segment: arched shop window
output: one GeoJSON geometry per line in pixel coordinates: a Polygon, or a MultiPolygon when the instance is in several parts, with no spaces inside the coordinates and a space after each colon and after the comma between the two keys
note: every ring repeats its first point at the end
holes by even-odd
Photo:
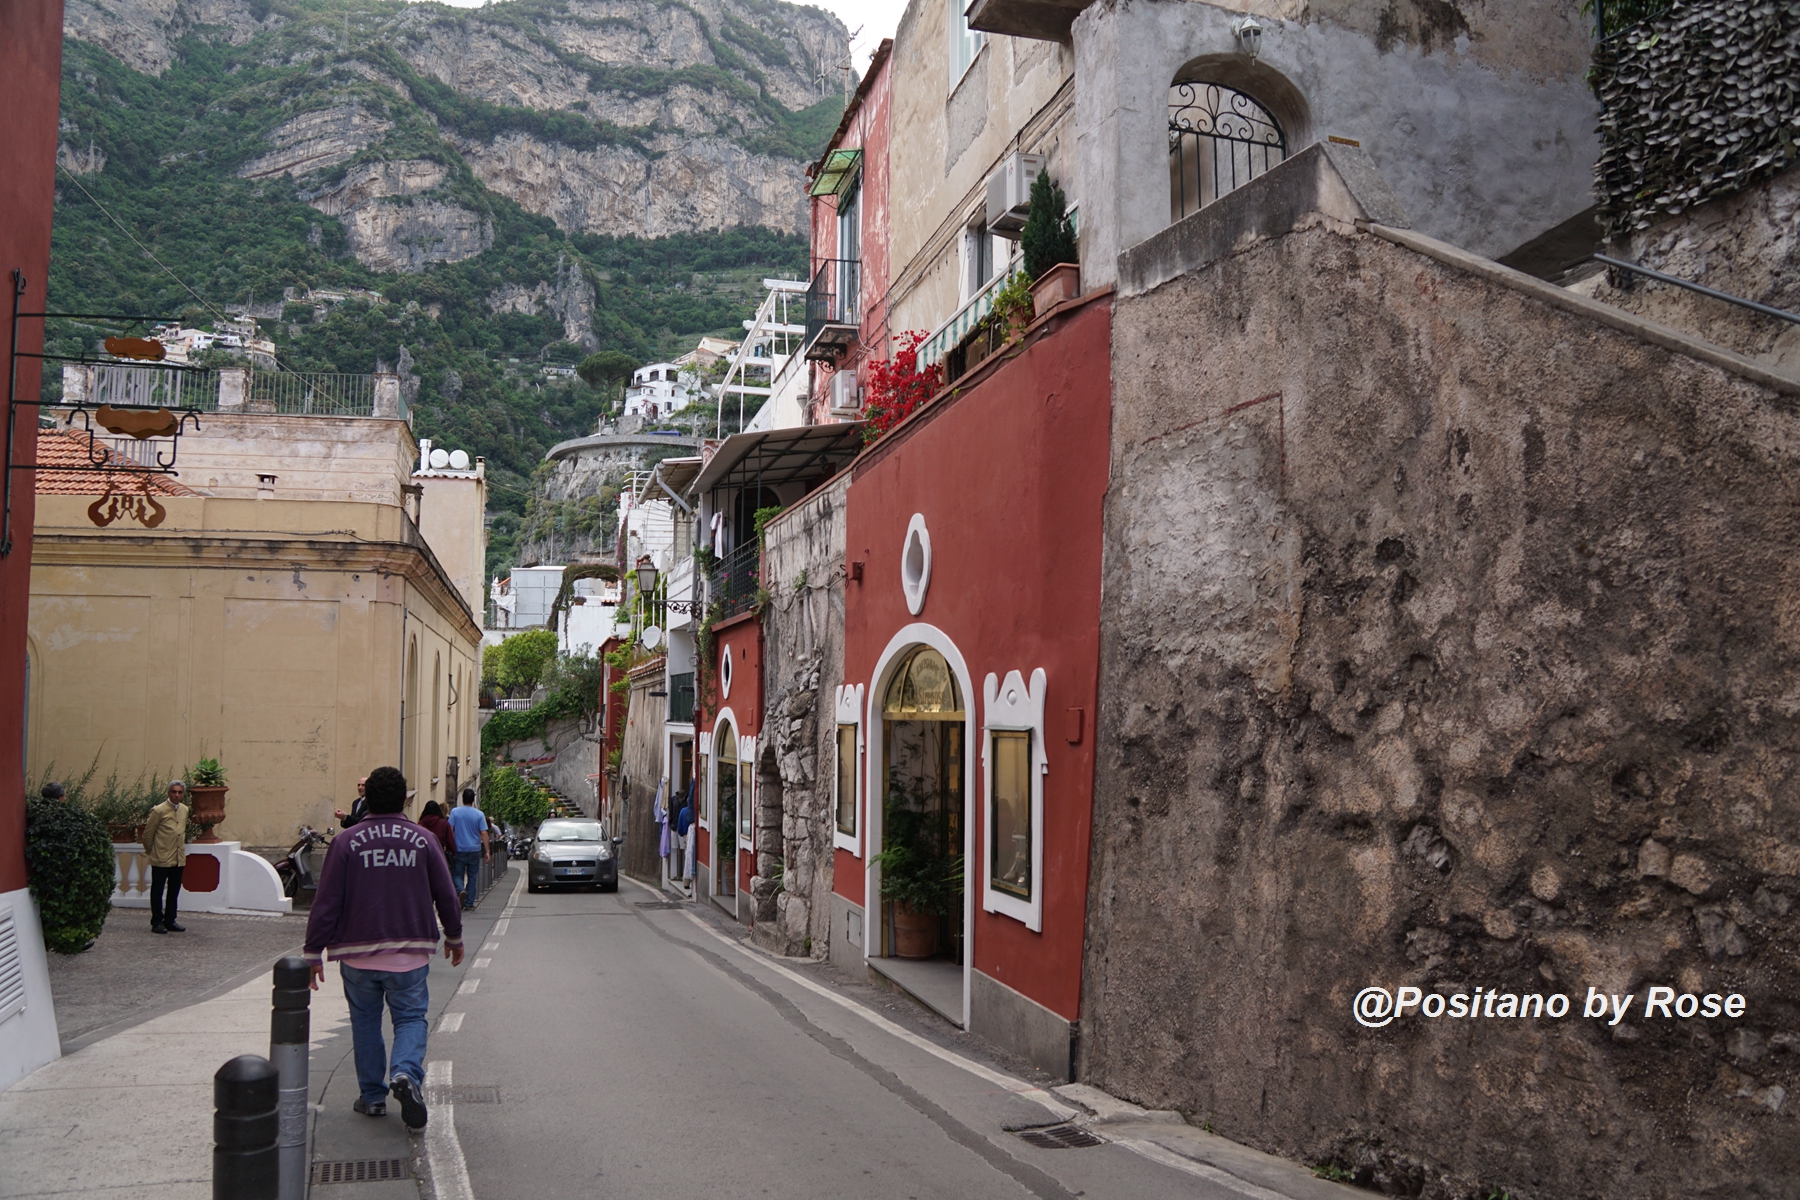
{"type": "Polygon", "coordinates": [[[965,716],[963,700],[954,674],[941,654],[929,646],[914,650],[890,682],[884,701],[884,716],[890,720],[963,720],[965,716]]]}
{"type": "Polygon", "coordinates": [[[895,671],[883,696],[883,767],[879,844],[883,863],[882,887],[889,911],[882,925],[895,931],[888,940],[894,954],[912,958],[944,957],[962,963],[965,932],[963,919],[964,839],[965,702],[954,673],[938,650],[923,646],[913,650],[895,671]],[[905,937],[901,937],[901,902],[889,893],[890,873],[909,879],[905,937]]]}
{"type": "Polygon", "coordinates": [[[714,730],[713,741],[717,763],[717,791],[714,809],[717,850],[715,857],[715,891],[722,896],[735,893],[737,833],[740,807],[747,807],[747,799],[741,795],[740,784],[741,777],[735,729],[729,720],[722,720],[714,730]]]}

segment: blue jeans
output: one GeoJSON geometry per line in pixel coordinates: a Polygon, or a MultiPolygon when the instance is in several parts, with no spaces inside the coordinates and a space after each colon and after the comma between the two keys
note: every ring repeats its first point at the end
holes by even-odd
{"type": "Polygon", "coordinates": [[[482,857],[481,851],[459,851],[455,854],[452,866],[453,885],[462,897],[465,908],[472,906],[477,898],[474,893],[477,885],[482,857]]]}
{"type": "Polygon", "coordinates": [[[427,1046],[428,965],[404,972],[368,970],[339,964],[352,1025],[355,1066],[361,1097],[367,1104],[386,1101],[389,1078],[403,1074],[422,1088],[424,1078],[423,1060],[427,1046]],[[382,1029],[384,999],[392,1020],[394,1039],[391,1074],[382,1029]]]}

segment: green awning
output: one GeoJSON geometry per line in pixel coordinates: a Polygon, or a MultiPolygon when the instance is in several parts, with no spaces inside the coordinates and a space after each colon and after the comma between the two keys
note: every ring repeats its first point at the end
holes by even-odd
{"type": "Polygon", "coordinates": [[[808,193],[814,197],[841,195],[856,177],[860,167],[862,153],[861,149],[839,149],[828,153],[808,193]]]}

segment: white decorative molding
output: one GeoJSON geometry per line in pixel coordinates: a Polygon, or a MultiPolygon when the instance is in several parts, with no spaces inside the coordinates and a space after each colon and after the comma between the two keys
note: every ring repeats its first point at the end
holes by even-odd
{"type": "Polygon", "coordinates": [[[1045,720],[1046,672],[1040,666],[1032,671],[1029,687],[1018,669],[1009,671],[1003,681],[992,672],[985,677],[981,756],[983,766],[981,783],[983,843],[981,873],[984,910],[1015,918],[1035,932],[1042,932],[1043,897],[1046,884],[1043,876],[1044,822],[1044,777],[1048,769],[1045,720]],[[993,807],[990,793],[992,778],[989,756],[990,730],[1024,730],[1032,732],[1032,760],[1030,814],[1032,833],[1031,858],[1032,888],[1028,901],[992,887],[993,807]]]}
{"type": "Polygon", "coordinates": [[[901,581],[909,612],[916,617],[922,612],[929,587],[932,567],[932,554],[930,538],[923,515],[915,513],[910,520],[901,551],[901,581]]]}
{"type": "MultiPolygon", "coordinates": [[[[704,798],[700,823],[709,833],[716,833],[716,821],[718,797],[719,763],[716,751],[718,740],[715,736],[721,724],[729,723],[735,737],[740,725],[732,709],[722,705],[714,716],[713,729],[705,734],[706,743],[701,752],[707,756],[708,764],[707,793],[704,798]]],[[[713,845],[714,866],[718,859],[716,839],[713,845]]]]}
{"type": "Polygon", "coordinates": [[[720,671],[721,698],[729,698],[731,690],[733,674],[733,658],[730,643],[725,643],[722,648],[719,671],[720,671]]]}
{"type": "Polygon", "coordinates": [[[837,725],[853,725],[857,727],[856,750],[859,761],[852,777],[859,794],[853,798],[852,807],[855,832],[846,835],[838,828],[836,817],[838,797],[836,793],[838,782],[841,778],[835,759],[837,743],[834,730],[833,746],[834,750],[831,825],[834,849],[842,849],[861,857],[861,837],[864,827],[864,791],[857,785],[861,778],[860,762],[864,749],[864,731],[862,713],[865,685],[859,684],[838,686],[835,690],[835,721],[837,725]]]}

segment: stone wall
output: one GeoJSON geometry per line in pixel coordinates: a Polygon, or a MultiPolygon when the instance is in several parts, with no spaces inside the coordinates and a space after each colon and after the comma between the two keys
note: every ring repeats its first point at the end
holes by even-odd
{"type": "Polygon", "coordinates": [[[844,612],[844,508],[850,481],[847,473],[799,503],[766,527],[764,578],[771,597],[763,616],[766,713],[761,740],[767,764],[760,764],[759,795],[780,797],[780,809],[759,816],[759,823],[778,827],[782,887],[771,886],[777,856],[759,828],[758,878],[752,886],[758,910],[753,934],[761,944],[785,954],[825,957],[829,949],[833,854],[832,808],[836,726],[834,712],[835,689],[842,684],[844,612]]]}
{"type": "Polygon", "coordinates": [[[1432,258],[1323,217],[1240,239],[1168,283],[1122,288],[1114,309],[1113,447],[1105,548],[1101,701],[1079,1077],[1147,1106],[1183,1108],[1232,1138],[1303,1160],[1351,1165],[1364,1185],[1409,1196],[1654,1197],[1800,1195],[1793,1092],[1800,1087],[1800,811],[1793,802],[1800,731],[1796,476],[1796,388],[1665,336],[1432,243],[1432,258]],[[1353,1022],[1350,1002],[1367,985],[1571,995],[1575,1009],[1563,1020],[1401,1020],[1377,1030],[1353,1022]],[[1587,989],[1642,998],[1652,985],[1746,997],[1743,1018],[1584,1020],[1587,989]]]}
{"type": "Polygon", "coordinates": [[[620,781],[608,816],[614,824],[613,836],[625,836],[623,867],[626,872],[651,881],[660,881],[659,844],[661,827],[651,818],[657,789],[665,768],[663,750],[667,697],[651,696],[651,691],[664,691],[663,659],[658,658],[631,671],[628,710],[622,748],[620,781]]]}

